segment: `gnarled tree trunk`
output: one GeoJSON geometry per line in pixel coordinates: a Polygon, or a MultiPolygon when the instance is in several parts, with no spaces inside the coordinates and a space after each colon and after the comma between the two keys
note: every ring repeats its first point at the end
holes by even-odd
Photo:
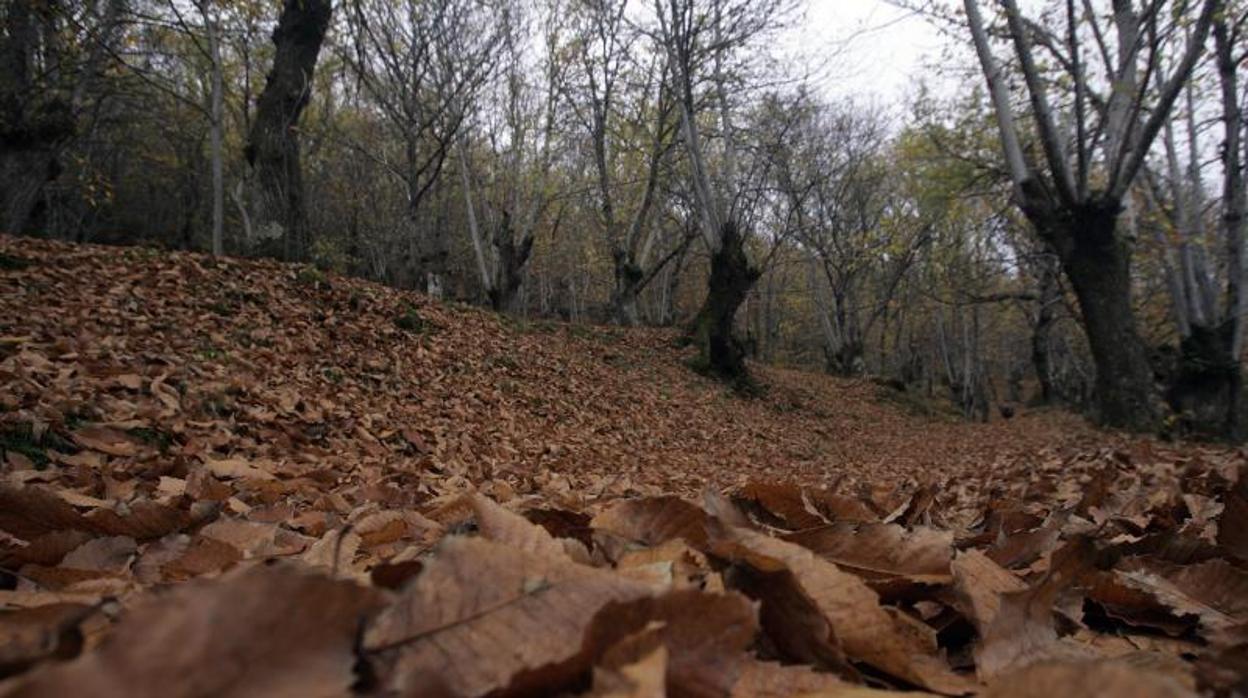
{"type": "Polygon", "coordinates": [[[331,0],[285,0],[280,18],[272,38],[276,49],[273,65],[260,98],[245,153],[256,179],[255,207],[251,220],[259,237],[273,239],[280,237],[282,254],[286,260],[300,260],[306,256],[310,244],[301,173],[298,121],[310,98],[313,77],[321,46],[330,22],[332,7],[331,0]]]}
{"type": "Polygon", "coordinates": [[[1153,375],[1146,345],[1136,328],[1131,298],[1131,248],[1116,231],[1120,207],[1117,201],[1094,201],[1079,206],[1040,210],[1029,206],[1025,211],[1039,232],[1056,251],[1080,305],[1082,321],[1096,368],[1097,407],[1100,421],[1109,426],[1144,431],[1158,426],[1153,375]]]}
{"type": "Polygon", "coordinates": [[[734,331],[735,317],[753,285],[762,273],[751,264],[745,249],[745,239],[733,221],[722,225],[721,233],[722,246],[712,255],[707,296],[692,325],[692,336],[699,350],[699,368],[740,388],[748,387],[748,374],[745,363],[746,348],[734,331]]]}
{"type": "Polygon", "coordinates": [[[645,276],[644,270],[632,263],[626,251],[618,249],[613,253],[614,269],[614,283],[610,303],[610,310],[613,321],[624,326],[635,326],[640,324],[640,314],[638,306],[638,299],[645,276]]]}
{"type": "Polygon", "coordinates": [[[34,75],[37,70],[35,61],[41,47],[41,32],[51,33],[55,28],[39,26],[54,17],[58,8],[56,2],[44,3],[40,12],[36,12],[36,4],[25,0],[9,3],[3,13],[4,31],[0,46],[0,232],[15,234],[25,232],[39,203],[44,186],[60,173],[57,154],[61,146],[74,135],[75,127],[68,96],[36,85],[34,75]]]}
{"type": "Polygon", "coordinates": [[[524,270],[531,254],[534,238],[530,235],[522,235],[517,239],[508,215],[504,212],[502,219],[502,225],[495,238],[495,246],[497,257],[496,277],[487,292],[492,307],[495,311],[510,313],[516,311],[516,300],[523,281],[524,270]]]}

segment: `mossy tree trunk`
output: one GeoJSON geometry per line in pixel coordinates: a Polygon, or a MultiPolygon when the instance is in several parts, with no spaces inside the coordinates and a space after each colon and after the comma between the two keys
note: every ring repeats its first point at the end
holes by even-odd
{"type": "Polygon", "coordinates": [[[737,312],[761,273],[750,261],[745,248],[745,239],[734,221],[723,224],[721,232],[722,246],[712,255],[707,296],[691,327],[692,338],[699,351],[698,366],[707,373],[740,389],[751,385],[748,370],[745,363],[746,353],[745,345],[736,335],[734,326],[737,312]]]}

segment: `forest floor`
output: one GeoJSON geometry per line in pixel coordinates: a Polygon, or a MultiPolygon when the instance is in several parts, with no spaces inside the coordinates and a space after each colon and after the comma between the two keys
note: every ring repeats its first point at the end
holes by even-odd
{"type": "Polygon", "coordinates": [[[1248,656],[1248,458],[1239,450],[1103,432],[1060,410],[1024,411],[1013,419],[973,424],[872,382],[755,365],[763,396],[744,400],[691,370],[676,333],[517,320],[299,266],[0,237],[0,680],[0,695],[49,695],[87,681],[102,696],[147,682],[155,695],[203,695],[262,690],[331,695],[388,691],[411,695],[549,694],[591,690],[600,695],[847,695],[852,686],[1023,696],[1034,685],[1126,696],[1224,692],[1243,683],[1248,656]],[[321,618],[290,620],[290,608],[237,600],[274,597],[326,606],[321,618]],[[245,678],[221,685],[203,663],[231,661],[245,678]],[[326,577],[251,562],[294,557],[326,577]],[[212,578],[158,594],[152,590],[196,577],[212,578]],[[556,621],[534,604],[566,605],[556,621]]]}

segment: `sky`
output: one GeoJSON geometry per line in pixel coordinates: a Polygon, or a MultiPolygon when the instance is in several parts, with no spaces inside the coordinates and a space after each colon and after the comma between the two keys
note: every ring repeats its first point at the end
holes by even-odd
{"type": "Polygon", "coordinates": [[[883,0],[808,0],[806,20],[798,31],[798,41],[805,50],[816,55],[834,56],[822,82],[830,96],[870,99],[887,103],[903,102],[922,79],[941,82],[932,69],[948,39],[941,36],[928,20],[896,7],[883,0]]]}

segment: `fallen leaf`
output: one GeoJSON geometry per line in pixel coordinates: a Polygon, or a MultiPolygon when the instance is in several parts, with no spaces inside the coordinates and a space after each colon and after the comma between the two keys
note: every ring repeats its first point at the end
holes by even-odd
{"type": "Polygon", "coordinates": [[[650,595],[649,587],[603,571],[481,539],[453,537],[443,542],[418,576],[404,588],[397,601],[374,620],[364,633],[363,646],[383,689],[410,695],[434,691],[428,682],[434,676],[452,696],[539,690],[553,694],[590,669],[591,659],[584,650],[584,638],[596,614],[609,603],[636,600],[650,595]],[[451,655],[443,648],[456,647],[451,655]]]}
{"type": "Polygon", "coordinates": [[[1061,663],[1053,662],[1042,662],[1002,676],[980,694],[981,698],[1107,698],[1194,698],[1196,694],[1168,675],[1143,669],[1126,662],[1111,660],[1061,663]]]}
{"type": "Polygon", "coordinates": [[[607,531],[647,545],[658,545],[666,541],[679,538],[685,540],[694,548],[704,549],[707,539],[706,525],[709,519],[705,511],[696,505],[676,497],[656,497],[647,499],[625,500],[614,504],[593,518],[591,525],[594,529],[607,531]]]}
{"type": "Polygon", "coordinates": [[[215,582],[192,582],[130,610],[101,647],[69,663],[42,668],[23,676],[7,695],[17,697],[74,695],[83,698],[120,696],[174,698],[206,696],[345,696],[355,680],[353,647],[361,622],[381,605],[381,595],[348,582],[335,581],[288,566],[260,566],[238,571],[215,582]]]}
{"type": "MultiPolygon", "coordinates": [[[[973,691],[974,683],[953,672],[938,654],[934,631],[892,608],[881,606],[877,595],[861,580],[798,545],[775,539],[754,531],[736,528],[717,530],[711,546],[715,555],[747,565],[760,573],[790,575],[795,587],[788,603],[810,605],[827,625],[822,628],[807,615],[804,623],[790,623],[786,630],[827,635],[829,643],[842,649],[847,657],[909,682],[941,693],[958,694],[973,691]]],[[[768,625],[767,600],[762,611],[764,628],[768,625]]]]}

